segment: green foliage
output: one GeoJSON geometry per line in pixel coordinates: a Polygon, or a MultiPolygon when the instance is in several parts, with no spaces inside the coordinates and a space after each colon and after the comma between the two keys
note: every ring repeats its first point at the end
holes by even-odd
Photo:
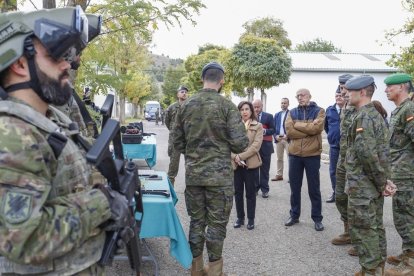
{"type": "Polygon", "coordinates": [[[17,0],[0,0],[0,10],[2,13],[5,12],[13,11],[17,10],[17,0]]]}
{"type": "Polygon", "coordinates": [[[165,106],[169,106],[172,103],[176,101],[176,97],[177,89],[181,84],[187,85],[188,84],[182,82],[183,78],[185,78],[187,74],[185,70],[183,65],[176,67],[171,67],[173,66],[168,67],[165,73],[164,79],[164,83],[162,85],[163,97],[161,101],[163,102],[165,106]]]}
{"type": "Polygon", "coordinates": [[[222,46],[216,45],[209,43],[208,43],[204,45],[199,47],[198,54],[202,54],[207,51],[210,50],[215,50],[213,49],[217,50],[222,51],[220,50],[225,50],[226,48],[222,46]]]}
{"type": "Polygon", "coordinates": [[[288,33],[283,27],[283,23],[281,20],[271,17],[264,17],[266,18],[257,19],[250,21],[246,22],[243,26],[246,30],[242,37],[252,35],[258,37],[272,39],[277,41],[278,45],[287,49],[290,49],[291,45],[291,41],[288,37],[288,33]]]}
{"type": "Polygon", "coordinates": [[[232,73],[235,82],[238,83],[244,87],[264,89],[270,88],[289,81],[289,77],[291,73],[291,60],[285,51],[275,40],[267,38],[262,38],[250,35],[245,35],[240,39],[239,43],[235,45],[229,63],[229,68],[232,73]]]}
{"type": "Polygon", "coordinates": [[[305,52],[329,52],[340,53],[343,51],[339,48],[335,47],[335,45],[330,41],[323,40],[322,38],[316,38],[315,40],[303,42],[297,45],[296,46],[294,50],[296,51],[305,52]]]}
{"type": "Polygon", "coordinates": [[[227,49],[221,47],[218,49],[214,47],[213,49],[198,51],[202,54],[192,55],[187,58],[184,63],[185,69],[188,74],[188,79],[181,80],[189,85],[190,94],[200,90],[203,86],[201,76],[202,69],[204,65],[210,62],[215,61],[223,65],[226,71],[225,74],[225,83],[222,90],[226,96],[230,96],[231,92],[235,90],[241,89],[240,86],[236,86],[233,81],[231,72],[228,69],[228,64],[231,55],[231,51],[227,49]]]}

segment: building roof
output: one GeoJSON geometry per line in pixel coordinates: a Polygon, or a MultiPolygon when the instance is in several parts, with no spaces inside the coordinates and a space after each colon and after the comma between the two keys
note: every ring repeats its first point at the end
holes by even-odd
{"type": "Polygon", "coordinates": [[[327,72],[353,72],[366,73],[381,72],[388,73],[397,72],[399,69],[388,66],[386,62],[391,59],[392,55],[390,54],[376,54],[354,53],[335,53],[313,52],[292,52],[288,52],[292,60],[292,71],[304,71],[327,72]]]}

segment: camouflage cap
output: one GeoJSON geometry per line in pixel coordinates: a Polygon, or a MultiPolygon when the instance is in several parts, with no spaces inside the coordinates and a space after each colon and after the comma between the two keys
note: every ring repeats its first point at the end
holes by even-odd
{"type": "Polygon", "coordinates": [[[373,77],[369,75],[361,75],[359,76],[353,77],[346,82],[345,84],[345,88],[349,90],[360,90],[373,84],[374,86],[375,84],[375,82],[373,77]]]}
{"type": "Polygon", "coordinates": [[[188,92],[189,91],[187,87],[183,85],[180,85],[177,90],[177,92],[184,90],[186,90],[188,92]]]}
{"type": "Polygon", "coordinates": [[[339,76],[338,75],[338,80],[340,84],[345,84],[346,82],[347,81],[354,76],[350,74],[344,74],[339,76]]]}
{"type": "Polygon", "coordinates": [[[388,85],[398,84],[410,82],[412,79],[411,75],[404,73],[397,73],[390,75],[384,79],[384,83],[388,85]]]}

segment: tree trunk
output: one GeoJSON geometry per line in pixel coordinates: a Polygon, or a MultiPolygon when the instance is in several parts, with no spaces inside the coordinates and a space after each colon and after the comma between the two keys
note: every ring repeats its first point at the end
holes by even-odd
{"type": "Polygon", "coordinates": [[[251,102],[253,101],[254,95],[254,89],[252,88],[248,88],[246,89],[247,91],[248,97],[248,101],[251,102]]]}
{"type": "Polygon", "coordinates": [[[126,123],[125,122],[125,97],[120,95],[119,98],[119,122],[122,124],[126,123]]]}
{"type": "Polygon", "coordinates": [[[263,105],[263,109],[264,113],[266,111],[267,97],[266,93],[265,93],[264,89],[261,89],[261,100],[263,105]]]}
{"type": "Polygon", "coordinates": [[[86,10],[88,1],[86,0],[68,0],[67,5],[68,6],[73,6],[80,5],[84,11],[86,10]]]}
{"type": "Polygon", "coordinates": [[[56,0],[43,0],[43,8],[45,9],[49,9],[56,8],[56,0]]]}
{"type": "Polygon", "coordinates": [[[0,9],[1,13],[12,11],[16,11],[17,9],[17,1],[15,0],[4,0],[0,2],[0,9]]]}

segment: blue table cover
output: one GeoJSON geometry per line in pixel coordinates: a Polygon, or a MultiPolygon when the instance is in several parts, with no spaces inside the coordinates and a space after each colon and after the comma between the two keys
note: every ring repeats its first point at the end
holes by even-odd
{"type": "MultiPolygon", "coordinates": [[[[165,172],[157,171],[152,171],[156,174],[162,177],[162,180],[147,180],[140,176],[142,188],[144,189],[153,190],[170,190],[171,196],[168,198],[158,195],[143,194],[143,199],[144,215],[141,227],[140,238],[165,237],[170,237],[170,255],[174,257],[182,266],[188,269],[191,267],[192,259],[192,254],[185,234],[175,209],[175,205],[178,200],[175,192],[165,172]]],[[[139,220],[142,214],[136,213],[136,219],[139,220]]]]}
{"type": "Polygon", "coordinates": [[[155,166],[156,164],[157,157],[156,150],[156,140],[155,135],[150,135],[152,136],[144,136],[142,141],[141,144],[122,144],[123,146],[123,150],[125,158],[130,159],[142,159],[146,161],[148,166],[151,168],[155,166]]]}

